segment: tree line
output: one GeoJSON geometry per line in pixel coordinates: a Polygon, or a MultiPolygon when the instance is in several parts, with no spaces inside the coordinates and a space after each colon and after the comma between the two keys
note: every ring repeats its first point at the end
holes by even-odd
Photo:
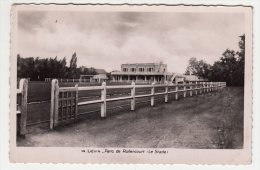
{"type": "Polygon", "coordinates": [[[213,66],[209,64],[202,60],[198,61],[195,57],[190,58],[188,66],[186,70],[185,74],[191,74],[195,75],[199,77],[206,78],[210,81],[218,82],[222,81],[227,83],[227,85],[232,86],[244,86],[244,80],[245,58],[245,35],[241,35],[243,36],[240,36],[240,40],[238,44],[240,50],[238,51],[227,49],[223,52],[222,56],[219,61],[214,62],[213,66]]]}
{"type": "Polygon", "coordinates": [[[39,57],[33,58],[35,57],[22,58],[19,53],[17,56],[17,77],[20,78],[29,78],[34,81],[37,80],[43,81],[46,78],[64,78],[73,79],[80,78],[80,75],[95,75],[96,71],[94,67],[88,68],[83,66],[79,67],[77,67],[77,60],[76,51],[72,56],[69,67],[65,65],[67,65],[66,57],[60,60],[57,59],[57,55],[55,58],[46,58],[40,59],[39,57]]]}

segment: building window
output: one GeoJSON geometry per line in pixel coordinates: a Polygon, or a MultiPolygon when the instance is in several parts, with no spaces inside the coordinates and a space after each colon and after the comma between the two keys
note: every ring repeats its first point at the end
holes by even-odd
{"type": "Polygon", "coordinates": [[[136,70],[136,68],[131,68],[131,72],[135,72],[136,70]]]}
{"type": "Polygon", "coordinates": [[[123,68],[123,72],[128,72],[128,68],[123,68]]]}
{"type": "Polygon", "coordinates": [[[154,68],[147,68],[147,72],[154,72],[154,68]]]}
{"type": "Polygon", "coordinates": [[[139,72],[144,72],[144,68],[139,68],[139,72]]]}

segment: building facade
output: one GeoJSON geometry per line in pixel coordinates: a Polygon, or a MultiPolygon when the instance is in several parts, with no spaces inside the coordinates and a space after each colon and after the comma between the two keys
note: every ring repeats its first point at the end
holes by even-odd
{"type": "Polygon", "coordinates": [[[167,64],[163,64],[163,62],[159,62],[161,63],[142,63],[126,64],[122,64],[121,67],[121,71],[119,71],[111,72],[112,80],[114,82],[127,82],[131,81],[142,82],[164,82],[167,80],[167,76],[171,75],[167,72],[167,64]]]}
{"type": "Polygon", "coordinates": [[[181,83],[208,81],[207,79],[200,78],[194,75],[185,75],[176,73],[168,72],[167,69],[167,64],[163,64],[163,62],[159,62],[161,63],[142,63],[126,64],[122,64],[121,66],[121,70],[119,71],[115,71],[111,72],[112,82],[132,82],[130,81],[139,82],[143,82],[152,83],[150,82],[165,83],[167,82],[172,83],[181,83]]]}

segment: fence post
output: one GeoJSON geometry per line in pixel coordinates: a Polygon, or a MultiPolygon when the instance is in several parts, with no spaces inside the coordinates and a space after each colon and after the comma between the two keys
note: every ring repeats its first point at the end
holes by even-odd
{"type": "Polygon", "coordinates": [[[197,86],[198,88],[197,84],[198,84],[196,80],[196,84],[195,88],[196,90],[195,91],[195,95],[199,95],[198,94],[197,86]]]}
{"type": "Polygon", "coordinates": [[[199,94],[201,94],[201,82],[199,82],[199,94]]]}
{"type": "Polygon", "coordinates": [[[28,88],[28,80],[24,79],[22,79],[21,81],[20,79],[20,84],[19,88],[22,88],[21,106],[20,110],[21,112],[21,116],[20,131],[20,135],[24,137],[25,137],[26,132],[27,116],[27,104],[28,88]]]}
{"type": "Polygon", "coordinates": [[[168,82],[166,82],[165,91],[166,95],[165,93],[165,101],[167,104],[168,100],[168,82]]]}
{"type": "Polygon", "coordinates": [[[75,85],[75,91],[76,89],[75,94],[75,119],[78,119],[78,84],[75,85]]]}
{"type": "Polygon", "coordinates": [[[184,92],[183,96],[185,99],[186,95],[186,82],[184,82],[184,92]]]}
{"type": "Polygon", "coordinates": [[[58,80],[56,80],[55,83],[55,89],[54,102],[55,100],[54,108],[55,106],[54,111],[54,126],[55,128],[58,124],[58,114],[59,100],[58,101],[59,97],[59,87],[58,80]]]}
{"type": "Polygon", "coordinates": [[[55,91],[57,80],[55,79],[53,79],[51,85],[51,101],[50,116],[50,129],[52,130],[54,126],[54,120],[55,104],[55,91]]]}
{"type": "Polygon", "coordinates": [[[192,82],[190,85],[190,96],[192,96],[192,82]]]}
{"type": "Polygon", "coordinates": [[[175,99],[178,100],[178,84],[176,84],[176,89],[175,87],[176,92],[175,95],[175,99]]]}
{"type": "Polygon", "coordinates": [[[106,117],[106,84],[104,81],[102,84],[103,89],[102,87],[101,92],[101,99],[103,102],[101,104],[101,117],[104,118],[106,117]]]}
{"type": "Polygon", "coordinates": [[[155,87],[155,82],[152,83],[151,93],[152,97],[151,95],[151,106],[154,106],[154,101],[155,87]]]}
{"type": "Polygon", "coordinates": [[[135,110],[135,84],[136,83],[132,82],[131,96],[132,97],[131,102],[131,110],[135,110]]]}

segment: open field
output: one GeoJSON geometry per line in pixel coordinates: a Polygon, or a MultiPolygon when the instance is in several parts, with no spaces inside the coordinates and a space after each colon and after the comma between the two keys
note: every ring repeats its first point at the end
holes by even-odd
{"type": "MultiPolygon", "coordinates": [[[[159,148],[173,148],[218,149],[226,148],[233,149],[238,149],[243,147],[243,117],[244,119],[243,106],[244,101],[243,92],[243,88],[233,87],[228,87],[225,89],[196,96],[174,100],[172,95],[169,96],[169,103],[164,103],[162,98],[157,98],[154,107],[151,107],[149,102],[144,102],[150,99],[143,99],[142,103],[137,103],[135,111],[130,111],[130,106],[108,109],[107,118],[104,119],[100,118],[100,112],[95,112],[82,115],[77,123],[59,127],[52,131],[49,130],[49,122],[37,125],[28,126],[28,133],[25,139],[18,139],[18,146],[45,146],[68,147],[130,147],[159,148]]],[[[29,114],[36,116],[45,113],[49,113],[48,103],[44,103],[45,105],[40,106],[32,105],[28,108],[29,114]]],[[[127,103],[108,103],[109,107],[120,105],[129,104],[131,101],[117,101],[127,103]]],[[[81,112],[88,108],[79,108],[81,112]]]]}

